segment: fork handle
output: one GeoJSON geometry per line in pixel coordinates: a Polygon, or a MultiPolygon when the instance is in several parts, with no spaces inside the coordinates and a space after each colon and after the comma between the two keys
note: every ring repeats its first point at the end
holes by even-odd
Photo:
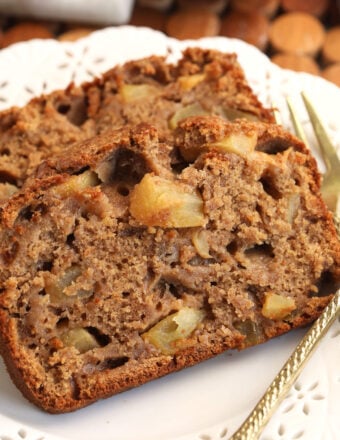
{"type": "Polygon", "coordinates": [[[277,407],[282,401],[288,392],[302,370],[305,364],[316,348],[318,344],[338,315],[340,308],[340,288],[325,309],[306,334],[283,367],[277,375],[265,393],[238,431],[233,434],[230,440],[257,440],[277,407]]]}

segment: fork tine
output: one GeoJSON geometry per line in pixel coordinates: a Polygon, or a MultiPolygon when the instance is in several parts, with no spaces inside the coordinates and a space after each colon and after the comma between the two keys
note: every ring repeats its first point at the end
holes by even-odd
{"type": "Polygon", "coordinates": [[[323,157],[326,166],[328,171],[330,170],[332,166],[340,167],[340,161],[335,150],[321,121],[314,107],[309,99],[304,92],[300,92],[308,113],[316,136],[318,140],[323,157]]]}
{"type": "Polygon", "coordinates": [[[282,120],[281,115],[275,102],[272,102],[273,116],[274,114],[275,123],[278,125],[282,125],[282,120]]]}
{"type": "Polygon", "coordinates": [[[308,147],[309,147],[306,135],[303,128],[297,115],[297,112],[290,98],[291,97],[286,97],[286,99],[287,105],[290,113],[292,124],[293,122],[294,129],[296,134],[303,143],[308,147]]]}

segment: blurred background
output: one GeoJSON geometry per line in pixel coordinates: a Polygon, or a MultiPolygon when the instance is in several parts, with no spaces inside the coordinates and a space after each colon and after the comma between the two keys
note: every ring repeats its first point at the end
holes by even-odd
{"type": "Polygon", "coordinates": [[[334,0],[43,0],[0,0],[0,48],[4,49],[16,43],[36,38],[52,38],[62,41],[75,41],[107,26],[117,26],[126,24],[151,27],[177,39],[194,39],[210,36],[224,36],[241,39],[255,46],[266,54],[279,66],[297,71],[302,71],[322,76],[340,87],[340,0],[334,0]]]}

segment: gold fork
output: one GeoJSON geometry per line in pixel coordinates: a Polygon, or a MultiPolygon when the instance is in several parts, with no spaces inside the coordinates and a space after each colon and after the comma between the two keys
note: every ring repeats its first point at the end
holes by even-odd
{"type": "MultiPolygon", "coordinates": [[[[311,102],[303,91],[301,95],[308,113],[320,146],[321,153],[326,166],[326,172],[323,177],[321,191],[325,202],[330,210],[340,216],[338,203],[340,199],[340,160],[317,113],[314,108],[311,102]]],[[[287,97],[287,102],[291,117],[297,136],[308,145],[307,140],[291,100],[287,97]]]]}
{"type": "MultiPolygon", "coordinates": [[[[323,312],[311,327],[266,391],[243,424],[232,436],[229,440],[257,440],[273,414],[286,395],[301,372],[304,366],[331,325],[339,314],[340,310],[340,289],[339,289],[323,312]]],[[[310,117],[311,122],[320,146],[320,148],[327,170],[323,177],[322,186],[322,191],[323,197],[327,205],[335,214],[334,218],[338,234],[340,238],[340,223],[335,211],[340,206],[340,161],[315,110],[306,95],[302,92],[302,97],[310,117]]],[[[293,123],[298,136],[305,142],[306,138],[303,130],[291,101],[288,98],[287,102],[293,123]]]]}

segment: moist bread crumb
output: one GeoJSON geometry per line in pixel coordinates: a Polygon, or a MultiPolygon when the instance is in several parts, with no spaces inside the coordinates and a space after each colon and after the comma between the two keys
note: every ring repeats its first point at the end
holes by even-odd
{"type": "Polygon", "coordinates": [[[243,349],[263,342],[314,320],[328,303],[340,281],[340,247],[331,216],[320,196],[320,180],[314,160],[301,142],[278,126],[239,120],[229,123],[216,116],[196,116],[179,122],[172,141],[165,141],[160,130],[148,124],[122,128],[79,143],[64,154],[51,157],[41,164],[26,186],[1,207],[0,254],[2,269],[0,276],[0,349],[13,381],[28,399],[48,412],[59,413],[70,411],[214,356],[228,349],[243,349]]]}
{"type": "Polygon", "coordinates": [[[173,130],[180,119],[190,115],[205,114],[219,114],[228,119],[242,117],[269,122],[273,122],[272,112],[263,107],[250,88],[235,54],[228,54],[213,50],[205,50],[197,48],[189,48],[183,54],[182,58],[175,64],[168,63],[164,57],[153,56],[115,67],[101,77],[77,87],[72,85],[66,89],[36,98],[22,108],[12,108],[0,113],[0,200],[8,198],[9,193],[22,186],[26,179],[41,161],[51,155],[59,152],[77,142],[128,124],[147,122],[156,126],[161,137],[166,139],[172,136],[173,130]]]}

